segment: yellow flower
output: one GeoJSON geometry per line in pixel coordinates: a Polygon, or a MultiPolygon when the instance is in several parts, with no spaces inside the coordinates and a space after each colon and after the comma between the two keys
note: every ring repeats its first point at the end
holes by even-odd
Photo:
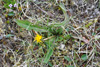
{"type": "Polygon", "coordinates": [[[34,41],[37,41],[37,43],[41,42],[42,36],[38,34],[37,34],[34,39],[34,41]]]}

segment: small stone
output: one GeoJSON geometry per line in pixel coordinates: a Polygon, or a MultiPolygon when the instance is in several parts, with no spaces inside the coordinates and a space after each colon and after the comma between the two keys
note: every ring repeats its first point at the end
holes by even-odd
{"type": "Polygon", "coordinates": [[[64,44],[60,44],[60,45],[59,49],[64,50],[65,46],[64,44]]]}

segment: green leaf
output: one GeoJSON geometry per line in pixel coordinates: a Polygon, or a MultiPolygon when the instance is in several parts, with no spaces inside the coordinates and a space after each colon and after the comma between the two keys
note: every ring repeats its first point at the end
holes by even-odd
{"type": "Polygon", "coordinates": [[[8,16],[14,16],[14,12],[10,12],[9,11],[8,16]]]}
{"type": "Polygon", "coordinates": [[[59,7],[60,6],[62,10],[67,11],[63,3],[60,3],[59,7]]]}
{"type": "Polygon", "coordinates": [[[43,32],[47,32],[47,31],[46,27],[42,27],[38,25],[34,25],[30,22],[26,20],[15,20],[15,21],[19,26],[24,28],[28,30],[32,30],[33,29],[35,31],[43,32]]]}
{"type": "Polygon", "coordinates": [[[67,21],[64,20],[63,22],[59,23],[55,23],[54,26],[64,26],[65,25],[67,21]]]}
{"type": "Polygon", "coordinates": [[[92,36],[96,35],[96,33],[94,32],[92,32],[92,36]]]}
{"type": "Polygon", "coordinates": [[[27,29],[28,30],[32,30],[33,29],[33,25],[28,21],[26,20],[15,20],[15,21],[19,26],[27,29]]]}
{"type": "Polygon", "coordinates": [[[81,59],[85,61],[86,60],[88,59],[87,55],[85,54],[84,53],[81,57],[81,59]]]}
{"type": "Polygon", "coordinates": [[[53,53],[53,49],[51,48],[49,48],[47,52],[46,56],[44,60],[44,63],[47,63],[52,55],[53,53]]]}
{"type": "Polygon", "coordinates": [[[47,32],[48,31],[46,27],[42,27],[37,25],[33,25],[33,29],[34,31],[43,32],[47,32]]]}
{"type": "Polygon", "coordinates": [[[100,31],[100,27],[99,26],[96,30],[98,31],[99,29],[100,31]]]}
{"type": "Polygon", "coordinates": [[[50,61],[49,63],[48,61],[48,65],[51,67],[53,66],[50,61]]]}
{"type": "Polygon", "coordinates": [[[63,39],[63,37],[61,36],[57,36],[56,40],[54,41],[62,41],[63,39]]]}
{"type": "Polygon", "coordinates": [[[57,27],[67,25],[65,24],[69,21],[67,20],[62,21],[60,24],[60,22],[58,23],[59,22],[51,24],[50,25],[51,27],[55,27],[53,26],[57,27]]]}
{"type": "Polygon", "coordinates": [[[69,28],[65,28],[67,29],[65,30],[69,32],[71,30],[69,28]]]}
{"type": "Polygon", "coordinates": [[[69,65],[66,67],[75,67],[70,65],[69,65]]]}
{"type": "Polygon", "coordinates": [[[69,57],[65,56],[64,57],[65,59],[70,62],[71,60],[69,57]]]}
{"type": "Polygon", "coordinates": [[[11,34],[9,34],[4,37],[8,38],[12,36],[15,36],[11,34]]]}
{"type": "Polygon", "coordinates": [[[66,21],[69,22],[69,18],[66,12],[67,11],[63,3],[59,3],[61,4],[59,5],[61,8],[64,14],[65,18],[66,21]]]}
{"type": "Polygon", "coordinates": [[[69,39],[73,36],[70,34],[66,35],[63,37],[68,40],[69,39]]]}

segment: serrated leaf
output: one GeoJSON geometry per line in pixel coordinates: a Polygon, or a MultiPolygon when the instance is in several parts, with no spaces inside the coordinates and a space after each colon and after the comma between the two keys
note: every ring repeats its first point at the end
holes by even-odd
{"type": "Polygon", "coordinates": [[[32,30],[33,28],[32,24],[28,21],[26,20],[15,20],[15,21],[19,26],[27,29],[28,30],[32,30]]]}
{"type": "Polygon", "coordinates": [[[85,54],[84,53],[81,57],[81,59],[85,61],[86,60],[88,59],[87,55],[85,54]]]}
{"type": "Polygon", "coordinates": [[[44,63],[47,63],[52,55],[53,53],[53,49],[49,48],[49,50],[47,52],[46,56],[44,60],[44,63]]]}
{"type": "Polygon", "coordinates": [[[38,25],[34,25],[30,22],[26,20],[15,20],[15,21],[19,26],[24,28],[28,30],[32,30],[33,29],[35,31],[43,32],[47,32],[47,31],[46,27],[42,27],[38,25]]]}

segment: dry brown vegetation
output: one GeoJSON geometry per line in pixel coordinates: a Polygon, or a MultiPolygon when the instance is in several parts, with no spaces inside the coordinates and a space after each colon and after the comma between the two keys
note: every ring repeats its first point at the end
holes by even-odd
{"type": "Polygon", "coordinates": [[[0,67],[100,67],[100,0],[11,0],[1,0],[0,3],[0,67]],[[36,40],[36,34],[40,34],[39,35],[36,40]],[[13,5],[10,9],[9,4],[13,5]]]}

